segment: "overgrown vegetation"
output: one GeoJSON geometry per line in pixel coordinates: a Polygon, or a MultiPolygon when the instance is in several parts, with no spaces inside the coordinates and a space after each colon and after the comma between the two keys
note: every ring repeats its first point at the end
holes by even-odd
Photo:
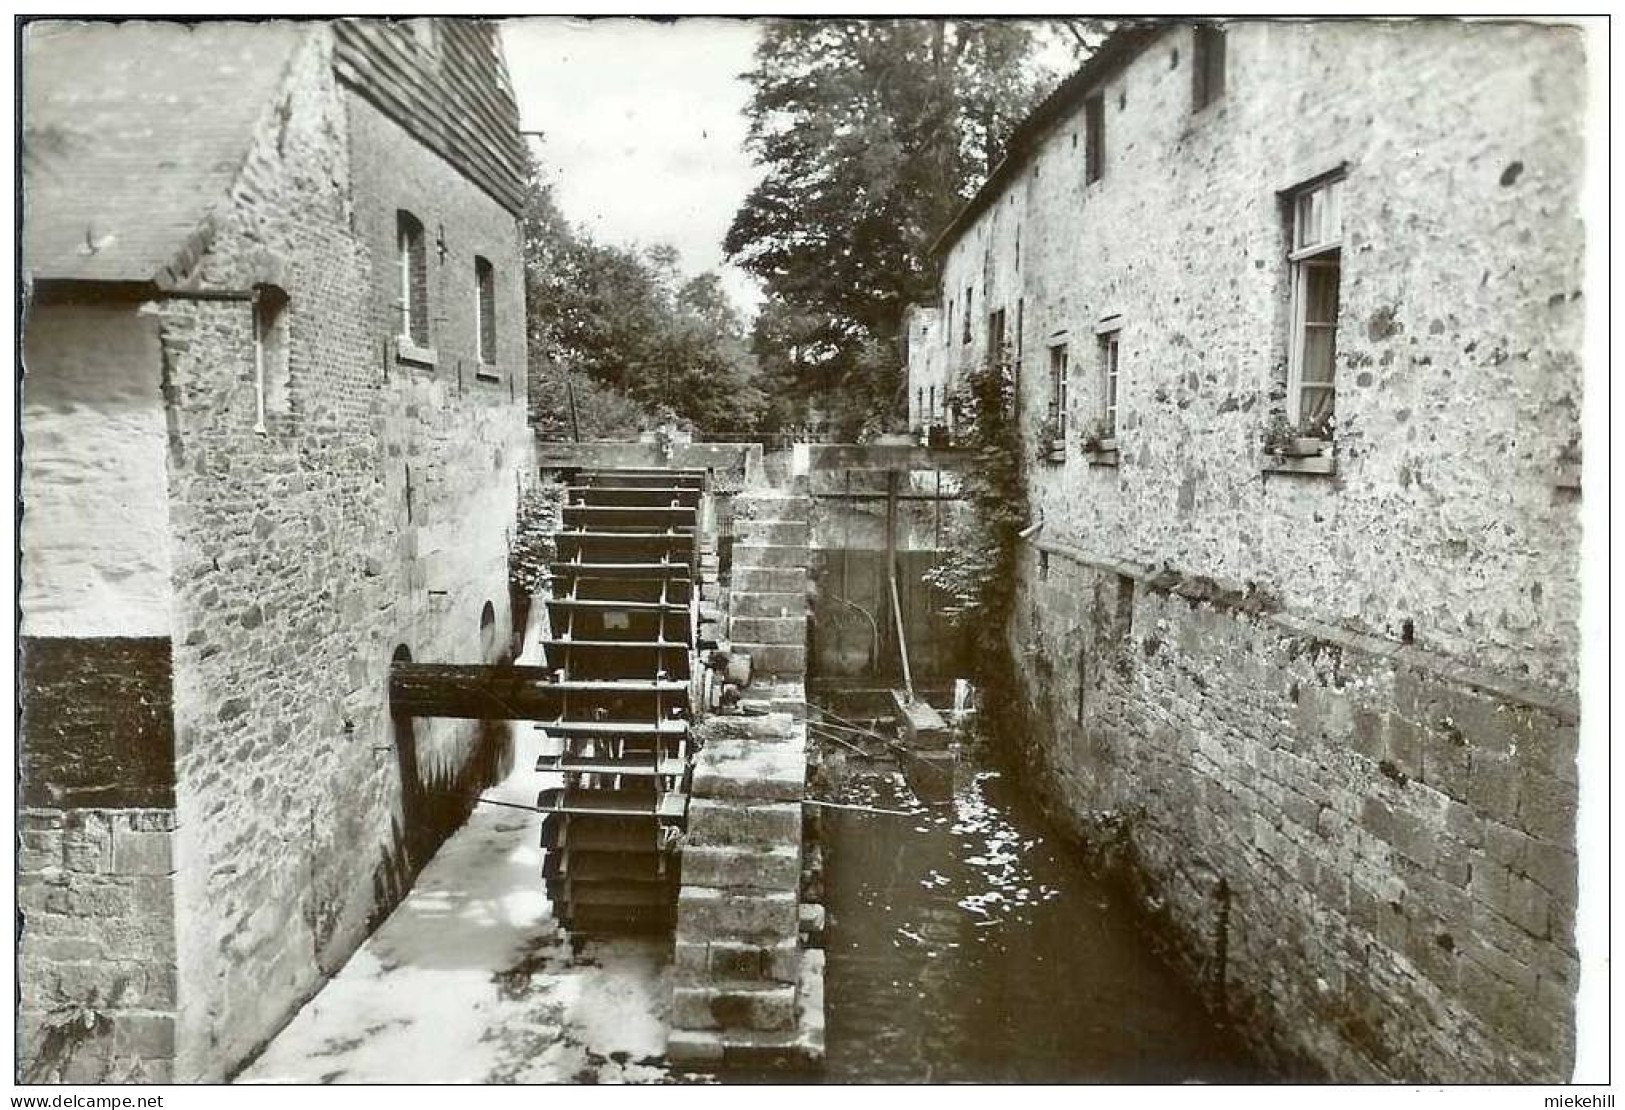
{"type": "MultiPolygon", "coordinates": [[[[954,599],[944,611],[956,625],[992,630],[1004,630],[1013,603],[1019,533],[1030,521],[1024,474],[1025,461],[1014,401],[1014,363],[1008,345],[993,352],[983,365],[965,377],[951,398],[963,443],[975,451],[977,465],[964,471],[961,481],[967,510],[954,515],[941,562],[927,574],[927,579],[954,599]]],[[[978,653],[986,666],[1008,654],[1002,650],[978,653]]]]}

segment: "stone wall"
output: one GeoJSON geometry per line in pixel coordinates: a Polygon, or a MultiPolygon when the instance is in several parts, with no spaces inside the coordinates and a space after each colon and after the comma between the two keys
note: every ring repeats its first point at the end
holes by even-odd
{"type": "Polygon", "coordinates": [[[510,642],[507,541],[530,447],[524,423],[522,300],[514,217],[333,78],[326,30],[315,29],[295,56],[282,94],[267,108],[250,154],[189,285],[225,299],[173,298],[157,304],[170,415],[169,466],[176,598],[175,709],[177,760],[176,911],[181,1009],[175,1078],[218,1081],[263,1043],[351,952],[471,804],[470,797],[497,766],[505,728],[469,722],[392,722],[387,705],[387,669],[398,652],[420,661],[471,662],[498,656],[510,642]],[[427,228],[433,366],[396,357],[394,217],[398,208],[410,209],[427,228]],[[263,282],[288,293],[288,367],[262,433],[256,432],[252,308],[234,295],[263,282]],[[494,263],[498,302],[498,359],[481,378],[475,348],[475,254],[494,263]],[[495,626],[482,637],[481,610],[490,602],[495,626]]]}
{"type": "Polygon", "coordinates": [[[1291,1074],[1324,1074],[1341,1081],[1524,1082],[1565,1080],[1573,1057],[1576,867],[1574,850],[1576,707],[1570,700],[1474,670],[1427,651],[1271,610],[1254,595],[1131,565],[1104,563],[1047,543],[1024,553],[1012,646],[1021,665],[1025,746],[1059,818],[1096,850],[1121,849],[1147,906],[1211,1006],[1291,1074]]]}
{"type": "Polygon", "coordinates": [[[1578,448],[1580,395],[1582,114],[1585,62],[1580,33],[1570,27],[1430,21],[1229,23],[1225,95],[1193,114],[1190,28],[1173,27],[1103,84],[1106,160],[1103,180],[1085,183],[1083,105],[1057,122],[1022,170],[944,255],[943,299],[956,307],[947,342],[951,378],[983,360],[989,312],[1004,308],[1013,345],[1020,316],[1022,422],[1035,430],[1049,403],[1048,346],[1069,345],[1071,426],[1101,411],[1096,325],[1115,313],[1120,321],[1120,465],[1091,466],[1074,436],[1064,465],[1034,465],[1032,500],[1052,528],[1112,556],[1261,585],[1295,609],[1396,640],[1402,635],[1471,664],[1574,691],[1578,656],[1578,499],[1559,460],[1578,448]],[[1335,475],[1266,473],[1259,445],[1272,383],[1285,372],[1289,283],[1283,191],[1345,164],[1335,475]],[[974,289],[971,342],[962,342],[965,288],[974,289]]]}
{"type": "Polygon", "coordinates": [[[168,808],[80,809],[28,808],[19,812],[17,882],[21,1054],[16,1077],[23,1082],[169,1082],[175,1053],[176,993],[172,846],[174,811],[168,808]]]}
{"type": "Polygon", "coordinates": [[[945,252],[943,288],[950,379],[985,359],[989,313],[1003,308],[1020,361],[1018,396],[1030,450],[1050,401],[1049,348],[1067,347],[1069,436],[1063,462],[1028,467],[1037,536],[1024,552],[1010,639],[1021,677],[1015,727],[1060,813],[1093,848],[1131,861],[1141,896],[1212,1003],[1288,1070],[1345,1079],[1526,1081],[1566,1079],[1573,1052],[1578,516],[1581,116],[1585,61],[1579,33],[1559,26],[1435,23],[1228,23],[1224,96],[1192,111],[1192,30],[1173,26],[1095,84],[1105,118],[1104,177],[1087,182],[1084,103],[1063,114],[945,252]],[[1345,174],[1336,346],[1337,420],[1325,473],[1286,472],[1262,452],[1262,432],[1288,361],[1290,189],[1340,167],[1345,174]],[[1090,456],[1075,429],[1103,411],[1100,328],[1119,329],[1118,452],[1090,456]],[[974,308],[968,341],[962,324],[967,288],[974,308]]]}

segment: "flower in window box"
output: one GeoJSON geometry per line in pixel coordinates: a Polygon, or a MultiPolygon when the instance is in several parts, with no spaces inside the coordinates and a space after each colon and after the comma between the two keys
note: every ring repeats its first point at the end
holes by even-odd
{"type": "Polygon", "coordinates": [[[1041,460],[1058,461],[1064,459],[1065,449],[1064,426],[1055,414],[1051,412],[1040,424],[1037,431],[1038,455],[1041,460]]]}
{"type": "Polygon", "coordinates": [[[1080,441],[1084,451],[1093,454],[1097,454],[1115,449],[1115,434],[1104,418],[1096,417],[1082,426],[1080,433],[1080,441]]]}
{"type": "Polygon", "coordinates": [[[1315,457],[1325,453],[1329,437],[1329,427],[1323,423],[1311,429],[1291,422],[1283,413],[1276,411],[1266,422],[1261,433],[1262,447],[1265,455],[1287,458],[1315,457]]]}

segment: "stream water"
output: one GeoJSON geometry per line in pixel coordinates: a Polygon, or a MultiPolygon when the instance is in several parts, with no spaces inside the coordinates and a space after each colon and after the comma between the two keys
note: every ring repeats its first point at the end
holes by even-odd
{"type": "Polygon", "coordinates": [[[1267,1078],[1232,1039],[1210,1021],[1196,999],[1154,954],[1136,917],[1113,890],[1090,877],[1051,831],[1008,772],[989,769],[971,774],[951,803],[928,808],[915,798],[896,771],[846,775],[833,800],[908,813],[904,815],[825,809],[827,1059],[825,1077],[828,1082],[1247,1082],[1267,1078]]]}

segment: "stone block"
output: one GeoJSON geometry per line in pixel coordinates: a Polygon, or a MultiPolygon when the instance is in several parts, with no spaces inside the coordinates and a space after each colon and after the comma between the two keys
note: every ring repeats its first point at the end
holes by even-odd
{"type": "Polygon", "coordinates": [[[798,802],[774,803],[753,803],[734,800],[714,800],[695,797],[689,803],[687,840],[688,845],[767,846],[798,843],[801,835],[802,807],[798,802]]]}
{"type": "Polygon", "coordinates": [[[767,981],[794,984],[799,976],[801,949],[793,937],[769,944],[757,944],[734,941],[691,941],[679,937],[674,946],[674,967],[680,981],[697,985],[709,979],[723,981],[767,981]]]}
{"type": "Polygon", "coordinates": [[[719,1066],[725,1057],[721,1038],[716,1031],[671,1028],[668,1033],[665,1056],[668,1062],[679,1067],[719,1066]]]}
{"type": "Polygon", "coordinates": [[[685,885],[678,894],[678,936],[685,940],[745,940],[769,942],[794,936],[797,928],[797,900],[794,892],[769,892],[735,893],[714,888],[685,885]]]}
{"type": "Polygon", "coordinates": [[[694,767],[692,793],[694,797],[799,802],[805,791],[805,752],[799,744],[755,744],[747,747],[708,746],[700,752],[694,767]]]}
{"type": "Polygon", "coordinates": [[[807,637],[807,623],[804,617],[754,617],[734,616],[730,626],[730,636],[741,643],[804,645],[807,637]]]}
{"type": "Polygon", "coordinates": [[[731,589],[736,597],[742,593],[758,592],[765,593],[790,593],[804,590],[806,583],[806,570],[796,567],[770,566],[745,566],[735,563],[731,573],[731,589]]]}
{"type": "Polygon", "coordinates": [[[142,831],[120,828],[113,833],[111,869],[113,873],[123,875],[168,875],[174,873],[173,856],[173,834],[161,831],[142,831]]]}
{"type": "Polygon", "coordinates": [[[724,985],[676,986],[673,991],[672,1021],[674,1026],[687,1029],[729,1029],[738,1028],[769,1031],[793,1029],[795,1017],[795,986],[786,984],[733,983],[724,985]]]}
{"type": "Polygon", "coordinates": [[[806,547],[810,543],[811,527],[808,522],[796,520],[745,520],[736,522],[735,529],[736,543],[782,545],[806,547]]]}
{"type": "Polygon", "coordinates": [[[787,617],[804,618],[807,613],[806,594],[800,591],[779,593],[738,593],[733,600],[733,619],[737,622],[743,618],[762,617],[787,617]]]}
{"type": "Polygon", "coordinates": [[[692,845],[685,848],[682,857],[683,882],[722,889],[771,891],[796,890],[800,874],[800,854],[795,846],[777,847],[771,849],[692,845]]]}
{"type": "Polygon", "coordinates": [[[734,647],[749,653],[752,658],[752,667],[755,675],[800,676],[806,674],[806,648],[804,644],[791,645],[785,644],[764,644],[737,640],[734,647]]]}
{"type": "Polygon", "coordinates": [[[755,544],[736,544],[733,551],[733,565],[736,570],[741,567],[760,568],[767,567],[794,568],[804,572],[810,561],[810,551],[806,545],[755,544]]]}

